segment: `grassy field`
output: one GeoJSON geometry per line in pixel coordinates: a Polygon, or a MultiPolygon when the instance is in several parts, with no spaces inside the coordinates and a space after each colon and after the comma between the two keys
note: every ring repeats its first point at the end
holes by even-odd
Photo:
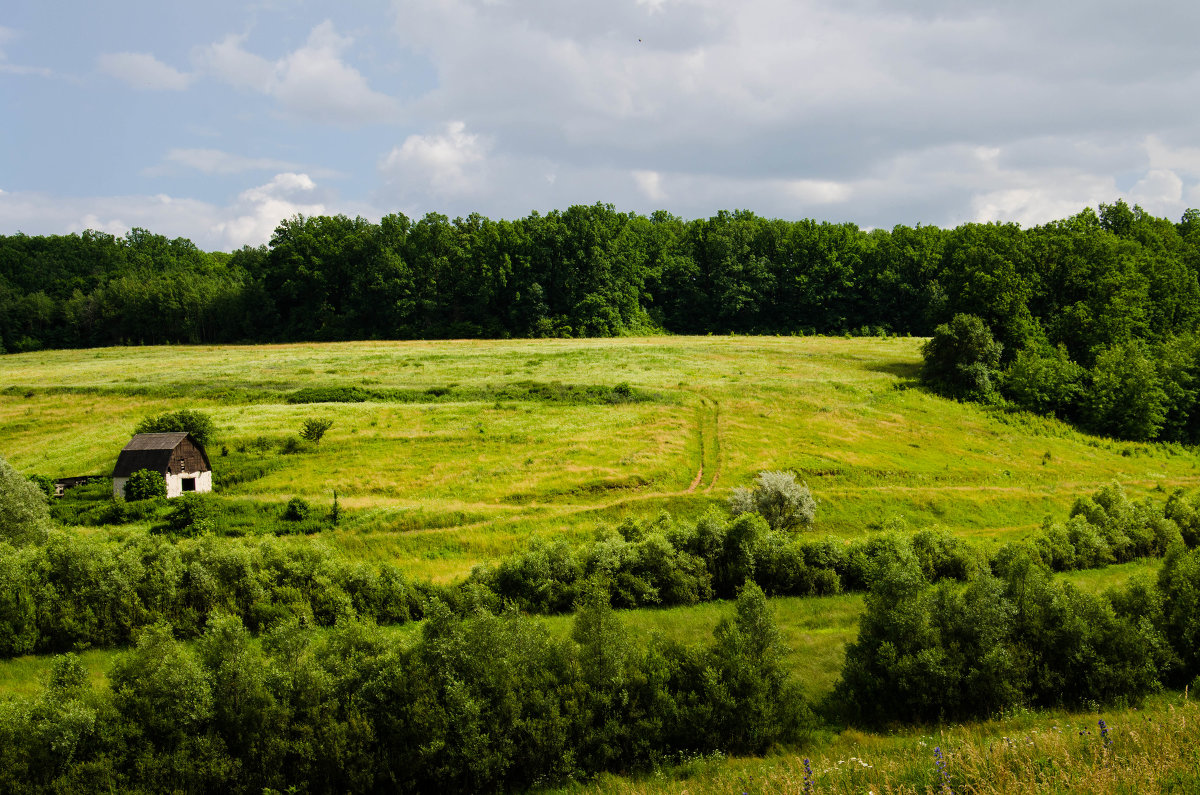
{"type": "Polygon", "coordinates": [[[410,572],[445,582],[463,576],[473,565],[523,547],[533,535],[585,538],[600,524],[667,511],[678,517],[694,517],[722,503],[731,486],[746,484],[761,469],[795,469],[807,480],[819,502],[816,533],[843,538],[862,535],[898,518],[912,528],[940,525],[963,535],[999,541],[1026,534],[1048,514],[1061,519],[1077,496],[1117,479],[1136,497],[1200,482],[1195,455],[1175,447],[1136,445],[1089,437],[1055,421],[947,401],[913,388],[921,341],[913,339],[670,337],[606,340],[375,342],[265,346],[157,347],[28,353],[0,357],[0,453],[23,472],[57,476],[108,472],[137,422],[148,414],[186,406],[212,413],[221,433],[210,451],[220,492],[277,505],[296,495],[326,507],[336,491],[349,519],[325,539],[354,557],[397,563],[410,572]],[[295,405],[286,395],[305,386],[480,393],[523,382],[611,386],[624,383],[656,394],[652,402],[585,405],[539,400],[449,400],[295,405]],[[320,445],[286,456],[279,448],[309,415],[330,417],[335,425],[320,445]]]}
{"type": "Polygon", "coordinates": [[[1200,706],[1182,693],[1168,693],[1153,698],[1140,708],[1115,709],[1097,713],[1023,712],[975,724],[898,730],[874,735],[852,730],[815,739],[806,750],[812,776],[807,779],[803,756],[790,753],[759,759],[697,759],[639,780],[605,774],[592,784],[575,786],[560,792],[610,795],[807,793],[832,793],[838,795],[924,795],[928,793],[973,793],[977,795],[1025,795],[1029,793],[1127,794],[1197,793],[1200,764],[1200,706]],[[935,748],[942,750],[945,778],[936,763],[935,748]],[[1101,732],[1100,720],[1105,720],[1107,737],[1101,732]]]}
{"type": "MultiPolygon", "coordinates": [[[[336,494],[347,513],[339,528],[322,531],[322,541],[357,559],[394,562],[414,576],[455,581],[477,564],[526,547],[532,536],[582,538],[627,517],[695,517],[722,505],[730,487],[747,484],[762,469],[794,469],[809,483],[819,504],[815,534],[850,539],[896,523],[914,529],[935,525],[991,543],[1027,535],[1048,515],[1063,520],[1076,498],[1116,479],[1136,499],[1200,485],[1196,454],[1176,446],[1121,443],[1090,436],[1055,421],[939,399],[915,387],[919,339],[672,337],[606,340],[399,342],[203,347],[158,347],[30,353],[0,357],[0,453],[22,472],[56,476],[108,473],[140,418],[187,406],[211,413],[220,433],[209,452],[222,496],[275,508],[297,495],[323,510],[336,494]],[[486,397],[492,392],[525,383],[612,387],[621,383],[653,394],[649,401],[612,404],[486,397]],[[309,387],[353,387],[404,394],[361,403],[295,404],[287,396],[309,387]],[[334,420],[323,442],[286,455],[281,446],[312,415],[334,420]]],[[[1098,744],[1095,715],[1020,715],[970,726],[869,735],[853,730],[816,739],[810,748],[817,792],[913,793],[942,790],[930,755],[935,744],[944,748],[955,792],[1193,791],[1200,713],[1176,696],[1162,696],[1140,711],[1107,714],[1116,743],[1098,744]]],[[[812,699],[831,690],[864,606],[861,594],[772,601],[794,674],[812,699]]],[[[653,779],[604,778],[575,792],[804,792],[802,758],[791,755],[752,760],[695,760],[653,779]]],[[[636,638],[659,634],[687,643],[705,642],[733,604],[718,601],[693,607],[625,612],[621,618],[636,638]]],[[[33,694],[46,675],[49,657],[0,661],[0,694],[33,694]]],[[[1158,566],[1152,560],[1065,575],[1084,590],[1098,592],[1158,566]]],[[[95,650],[80,655],[93,680],[100,684],[117,651],[95,650]]],[[[569,633],[571,617],[543,618],[553,634],[569,633]]],[[[122,534],[139,529],[87,528],[80,532],[122,534]]],[[[410,637],[415,624],[389,630],[410,637]]]]}

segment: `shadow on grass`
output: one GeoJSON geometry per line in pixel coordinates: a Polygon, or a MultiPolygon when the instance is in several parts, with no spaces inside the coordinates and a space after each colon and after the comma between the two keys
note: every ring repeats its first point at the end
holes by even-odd
{"type": "Polygon", "coordinates": [[[913,388],[919,386],[921,363],[894,361],[892,362],[874,362],[863,366],[867,371],[888,374],[901,379],[904,388],[913,388]]]}

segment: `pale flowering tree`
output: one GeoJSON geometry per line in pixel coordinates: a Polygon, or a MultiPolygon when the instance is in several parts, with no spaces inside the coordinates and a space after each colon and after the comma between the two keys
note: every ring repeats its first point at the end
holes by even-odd
{"type": "Polygon", "coordinates": [[[729,498],[729,504],[734,516],[744,513],[759,513],[773,530],[797,530],[810,528],[814,519],[816,504],[806,483],[798,482],[794,473],[781,471],[762,471],[756,476],[754,488],[742,487],[734,488],[729,498]]]}

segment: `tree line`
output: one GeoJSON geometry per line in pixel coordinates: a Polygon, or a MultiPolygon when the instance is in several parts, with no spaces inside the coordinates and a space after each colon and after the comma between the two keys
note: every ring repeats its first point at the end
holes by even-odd
{"type": "Polygon", "coordinates": [[[7,351],[117,344],[471,337],[607,336],[660,330],[675,333],[928,334],[960,312],[980,316],[999,340],[1005,364],[1036,341],[1089,368],[1103,349],[1143,339],[1150,345],[1195,329],[1200,316],[1200,212],[1190,209],[1177,224],[1119,202],[1026,230],[1014,224],[964,224],[950,230],[927,226],[864,230],[854,224],[770,219],[742,210],[688,221],[662,211],[640,216],[601,203],[497,222],[476,214],[452,220],[435,212],[415,221],[396,213],[374,222],[342,216],[297,216],[280,223],[267,246],[206,253],[184,238],[171,239],[137,228],[122,238],[94,231],[64,236],[0,235],[0,345],[7,351]]]}

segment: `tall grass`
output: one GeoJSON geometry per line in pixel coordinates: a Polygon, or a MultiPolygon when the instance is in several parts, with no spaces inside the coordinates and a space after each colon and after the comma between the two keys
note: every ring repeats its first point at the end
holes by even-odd
{"type": "Polygon", "coordinates": [[[789,752],[761,759],[703,759],[690,761],[647,778],[633,780],[606,775],[589,785],[570,788],[570,792],[649,795],[653,793],[819,793],[833,795],[927,795],[931,793],[970,793],[974,795],[1027,795],[1031,793],[1125,793],[1142,795],[1200,792],[1200,707],[1180,694],[1167,694],[1150,700],[1144,707],[1093,713],[1024,713],[979,723],[869,735],[851,729],[825,738],[799,753],[789,752]],[[940,749],[945,772],[938,765],[934,749],[940,749]],[[806,778],[805,759],[809,760],[812,775],[806,778]]]}
{"type": "Polygon", "coordinates": [[[819,501],[815,534],[851,539],[895,521],[914,529],[936,524],[966,536],[1004,541],[1030,534],[1046,515],[1062,517],[1076,497],[1116,479],[1134,498],[1200,482],[1195,453],[1172,445],[1140,445],[1090,437],[1053,420],[947,401],[913,388],[920,340],[870,338],[656,337],[600,340],[377,342],[259,346],[176,346],[40,352],[0,356],[0,453],[25,472],[54,476],[107,473],[140,418],[185,405],[212,413],[220,434],[210,454],[223,495],[277,504],[299,495],[315,505],[329,503],[335,490],[347,514],[332,543],[367,559],[396,561],[414,575],[450,579],[464,575],[476,564],[523,547],[533,535],[585,538],[601,523],[652,517],[665,507],[677,516],[696,517],[764,469],[794,469],[810,486],[819,501]],[[440,394],[429,404],[373,400],[351,403],[291,404],[286,397],[302,390],[358,390],[363,397],[440,394]],[[571,393],[545,399],[541,386],[558,383],[609,396],[626,383],[633,394],[661,394],[662,399],[629,403],[572,403],[571,393]],[[321,444],[286,456],[281,447],[315,413],[335,423],[321,444]]]}

